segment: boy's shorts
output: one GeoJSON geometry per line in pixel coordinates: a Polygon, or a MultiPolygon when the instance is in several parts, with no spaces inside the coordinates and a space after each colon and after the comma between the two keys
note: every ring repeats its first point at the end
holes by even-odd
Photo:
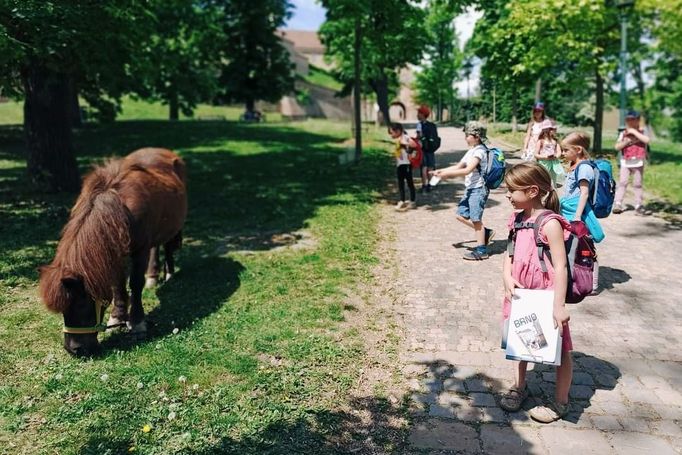
{"type": "Polygon", "coordinates": [[[481,222],[485,205],[490,191],[484,186],[481,187],[467,189],[464,196],[458,205],[457,214],[466,219],[468,219],[474,222],[481,222]]]}
{"type": "Polygon", "coordinates": [[[421,167],[426,167],[435,169],[435,152],[424,152],[421,167]]]}

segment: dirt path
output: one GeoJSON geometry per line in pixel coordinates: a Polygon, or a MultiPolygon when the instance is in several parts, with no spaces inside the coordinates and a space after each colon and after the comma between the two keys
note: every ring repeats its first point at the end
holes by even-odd
{"type": "MultiPolygon", "coordinates": [[[[409,453],[654,453],[658,454],[679,453],[682,449],[682,349],[682,305],[678,305],[682,289],[679,261],[682,256],[682,232],[657,217],[636,217],[633,212],[610,216],[602,222],[608,238],[599,246],[601,294],[570,307],[575,361],[571,412],[566,420],[545,427],[530,421],[525,411],[508,415],[497,406],[497,394],[507,387],[512,377],[511,366],[499,348],[502,292],[501,265],[506,243],[506,221],[511,211],[503,189],[492,191],[484,217],[485,224],[497,232],[488,261],[468,262],[460,258],[473,244],[472,232],[456,221],[453,214],[463,189],[462,179],[441,183],[434,192],[418,197],[418,209],[398,214],[386,203],[384,221],[386,231],[396,232],[391,253],[397,263],[394,310],[400,314],[405,337],[399,355],[403,374],[412,390],[409,453]]],[[[442,128],[443,150],[436,154],[439,168],[460,159],[466,147],[462,133],[454,128],[442,128]]],[[[536,367],[529,375],[532,395],[526,409],[553,393],[554,371],[550,368],[536,367]]]]}

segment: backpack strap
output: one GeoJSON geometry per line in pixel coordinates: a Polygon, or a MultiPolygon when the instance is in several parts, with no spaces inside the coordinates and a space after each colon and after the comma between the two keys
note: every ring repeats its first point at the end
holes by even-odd
{"type": "Polygon", "coordinates": [[[547,245],[541,241],[539,234],[540,234],[540,228],[544,219],[553,212],[550,210],[546,210],[539,214],[536,218],[534,224],[533,222],[534,237],[537,248],[539,262],[542,270],[546,274],[548,271],[546,264],[544,260],[544,255],[546,254],[551,263],[552,262],[551,253],[547,245]]]}
{"type": "Polygon", "coordinates": [[[590,160],[582,160],[576,167],[574,171],[576,183],[577,183],[579,187],[578,172],[581,165],[586,164],[590,166],[593,171],[594,178],[592,183],[589,186],[589,196],[590,206],[594,207],[597,197],[597,187],[599,179],[599,170],[594,162],[590,160]]]}
{"type": "Polygon", "coordinates": [[[516,234],[519,229],[534,229],[534,222],[522,222],[523,211],[516,214],[514,223],[512,228],[509,232],[507,247],[507,251],[509,256],[513,258],[514,254],[515,246],[516,234]]]}

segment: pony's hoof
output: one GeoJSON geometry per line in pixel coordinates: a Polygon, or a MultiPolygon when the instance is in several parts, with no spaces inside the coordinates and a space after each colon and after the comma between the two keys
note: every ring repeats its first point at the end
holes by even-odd
{"type": "Polygon", "coordinates": [[[145,288],[153,288],[157,286],[157,278],[149,277],[147,277],[145,283],[145,288]]]}
{"type": "Polygon", "coordinates": [[[165,277],[165,282],[167,282],[171,279],[172,275],[173,274],[167,273],[165,277]]]}
{"type": "Polygon", "coordinates": [[[122,328],[127,326],[127,325],[126,321],[121,320],[111,315],[110,316],[107,323],[108,329],[107,327],[107,332],[111,332],[120,330],[122,328]]]}
{"type": "Polygon", "coordinates": [[[128,327],[131,334],[138,336],[142,336],[146,335],[147,331],[147,324],[144,320],[134,325],[131,324],[131,322],[127,322],[127,327],[128,327]]]}

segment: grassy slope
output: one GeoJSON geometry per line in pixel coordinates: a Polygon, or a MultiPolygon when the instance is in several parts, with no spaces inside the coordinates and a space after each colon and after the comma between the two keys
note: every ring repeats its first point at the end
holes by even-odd
{"type": "Polygon", "coordinates": [[[338,144],[346,136],[345,125],[311,121],[294,125],[246,125],[228,122],[151,122],[147,121],[88,128],[77,135],[77,150],[81,165],[150,144],[171,147],[180,152],[189,166],[190,211],[185,231],[186,241],[179,259],[180,271],[169,284],[144,294],[146,309],[153,324],[148,340],[135,344],[117,334],[104,336],[105,356],[88,362],[72,359],[61,349],[61,316],[46,313],[36,297],[36,266],[50,260],[74,197],[35,193],[23,184],[22,136],[17,128],[0,128],[0,210],[3,222],[0,240],[0,364],[0,453],[176,453],[332,453],[337,449],[326,440],[336,434],[341,416],[335,411],[355,382],[363,356],[358,331],[344,326],[344,290],[368,280],[370,266],[375,265],[376,211],[372,204],[391,170],[385,154],[370,149],[360,168],[340,168],[337,164],[338,144]],[[307,249],[272,250],[271,234],[286,233],[305,227],[317,241],[307,249]]]}
{"type": "MultiPolygon", "coordinates": [[[[651,159],[645,170],[645,179],[644,184],[645,190],[649,191],[671,203],[678,206],[682,205],[682,144],[660,139],[652,141],[651,148],[651,159]]],[[[499,138],[514,146],[521,147],[525,133],[513,133],[506,131],[490,133],[493,136],[499,138]]],[[[603,136],[604,152],[608,154],[613,150],[607,147],[616,142],[616,132],[603,136]]],[[[618,175],[614,175],[614,179],[618,180],[618,175]]]]}

